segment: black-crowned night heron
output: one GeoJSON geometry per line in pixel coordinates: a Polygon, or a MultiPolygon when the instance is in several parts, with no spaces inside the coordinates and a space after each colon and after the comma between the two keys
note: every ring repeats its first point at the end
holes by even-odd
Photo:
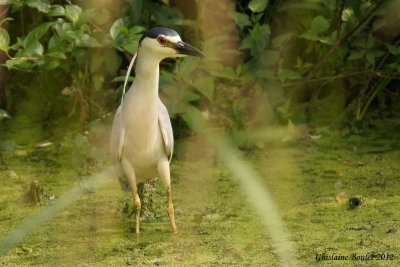
{"type": "Polygon", "coordinates": [[[190,55],[203,57],[203,52],[182,41],[179,35],[173,29],[157,27],[146,31],[139,42],[135,64],[136,77],[130,89],[123,98],[114,118],[111,137],[111,154],[119,160],[124,175],[124,179],[129,185],[133,200],[137,208],[136,215],[136,233],[139,233],[141,201],[138,195],[137,183],[159,176],[167,193],[168,201],[168,213],[173,232],[176,232],[173,204],[171,194],[170,171],[170,162],[172,157],[174,141],[172,127],[167,109],[161,101],[158,94],[159,82],[159,63],[164,59],[170,57],[179,57],[190,55]]]}

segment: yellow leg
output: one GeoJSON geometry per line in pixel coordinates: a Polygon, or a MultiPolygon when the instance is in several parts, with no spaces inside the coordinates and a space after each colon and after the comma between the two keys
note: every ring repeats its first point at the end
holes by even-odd
{"type": "Polygon", "coordinates": [[[170,171],[169,162],[167,158],[162,159],[158,164],[158,171],[160,175],[163,185],[166,190],[168,199],[168,207],[167,209],[173,233],[177,233],[176,227],[174,214],[174,210],[172,200],[171,188],[170,184],[170,171]]]}
{"type": "Polygon", "coordinates": [[[140,231],[140,218],[141,202],[138,194],[136,181],[136,177],[135,172],[131,164],[126,159],[122,158],[121,162],[123,170],[128,179],[129,184],[131,189],[133,201],[135,203],[136,207],[136,223],[135,230],[138,235],[140,231]]]}
{"type": "Polygon", "coordinates": [[[172,200],[172,197],[171,190],[169,187],[167,190],[168,202],[168,206],[167,210],[169,215],[170,223],[174,234],[178,233],[177,232],[176,226],[175,222],[174,211],[172,200]]]}
{"type": "Polygon", "coordinates": [[[136,190],[136,192],[132,192],[134,202],[136,206],[136,224],[135,228],[136,230],[136,234],[139,234],[140,232],[140,220],[141,202],[139,196],[137,192],[136,190]]]}

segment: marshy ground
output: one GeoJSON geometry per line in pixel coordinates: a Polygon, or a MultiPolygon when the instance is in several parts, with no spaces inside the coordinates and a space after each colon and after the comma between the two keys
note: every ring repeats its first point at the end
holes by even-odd
{"type": "MultiPolygon", "coordinates": [[[[155,180],[156,190],[146,191],[146,204],[150,210],[150,215],[143,216],[140,236],[134,234],[134,217],[129,193],[121,191],[117,179],[110,179],[105,185],[95,191],[88,188],[81,198],[60,213],[53,219],[39,227],[21,243],[0,258],[0,266],[241,266],[279,266],[277,257],[264,227],[243,193],[239,185],[230,178],[230,173],[219,163],[210,149],[206,148],[202,142],[194,139],[178,142],[178,154],[172,163],[173,195],[178,231],[177,235],[172,235],[166,210],[166,197],[159,180],[155,180]]],[[[300,266],[398,266],[400,262],[400,137],[398,129],[388,131],[353,133],[333,137],[323,136],[317,140],[306,139],[293,142],[267,143],[260,149],[244,152],[244,156],[264,178],[264,182],[274,196],[295,246],[300,266]],[[352,255],[379,255],[387,253],[387,259],[376,257],[372,260],[351,260],[352,255]],[[316,258],[333,255],[349,256],[349,260],[322,260],[318,263],[316,258]],[[350,206],[349,201],[353,197],[361,201],[353,201],[350,206]]],[[[3,153],[4,165],[0,173],[0,236],[5,236],[28,218],[61,197],[63,193],[89,175],[101,169],[95,162],[79,162],[79,153],[64,148],[62,157],[58,154],[61,148],[55,145],[45,148],[16,147],[12,152],[3,153]],[[35,205],[29,195],[31,183],[36,180],[39,184],[40,204],[35,205]]]]}

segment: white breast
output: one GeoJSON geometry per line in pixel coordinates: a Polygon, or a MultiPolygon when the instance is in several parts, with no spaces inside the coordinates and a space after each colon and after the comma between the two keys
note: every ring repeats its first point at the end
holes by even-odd
{"type": "Polygon", "coordinates": [[[157,163],[165,155],[162,138],[158,123],[158,114],[159,110],[158,105],[158,95],[156,98],[148,96],[140,91],[130,90],[126,96],[124,102],[122,113],[123,122],[125,130],[124,147],[122,153],[122,157],[126,158],[132,165],[135,171],[136,177],[138,181],[155,177],[157,174],[157,163]]]}

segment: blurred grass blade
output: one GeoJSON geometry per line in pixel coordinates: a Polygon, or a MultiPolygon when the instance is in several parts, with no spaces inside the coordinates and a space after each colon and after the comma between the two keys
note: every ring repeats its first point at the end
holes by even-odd
{"type": "Polygon", "coordinates": [[[38,227],[48,221],[52,219],[63,210],[79,199],[83,194],[89,190],[95,190],[100,187],[111,181],[110,177],[115,177],[116,171],[116,167],[112,166],[88,178],[69,190],[52,205],[44,207],[35,214],[29,219],[20,225],[12,232],[8,235],[4,237],[0,244],[0,255],[3,255],[20,243],[38,227]]]}
{"type": "Polygon", "coordinates": [[[295,255],[295,250],[290,239],[289,233],[274,201],[268,189],[263,184],[259,175],[249,163],[241,156],[239,151],[227,142],[228,138],[218,133],[210,131],[210,128],[204,120],[200,111],[192,106],[187,106],[184,118],[194,130],[205,137],[206,139],[216,150],[220,159],[232,173],[232,177],[238,182],[251,203],[260,217],[265,227],[266,231],[271,238],[276,252],[283,266],[293,267],[298,265],[295,255]]]}

